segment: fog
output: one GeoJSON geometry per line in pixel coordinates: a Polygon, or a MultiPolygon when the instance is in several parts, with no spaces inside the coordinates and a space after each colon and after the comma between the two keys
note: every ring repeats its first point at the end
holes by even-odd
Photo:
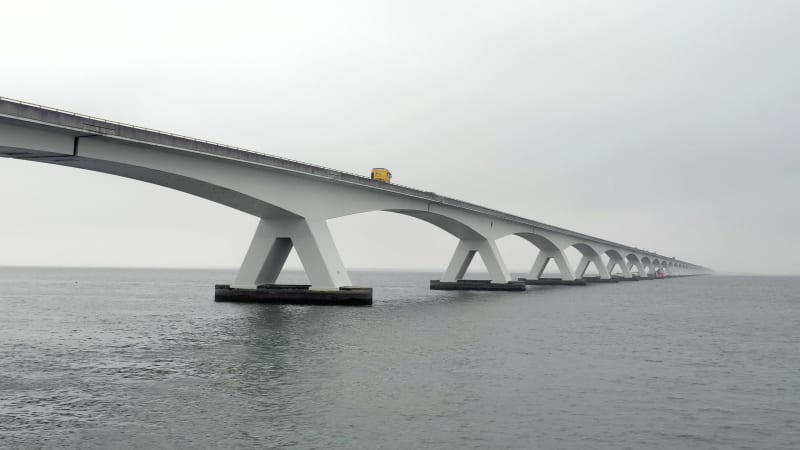
{"type": "MultiPolygon", "coordinates": [[[[800,26],[800,3],[793,1],[583,1],[521,2],[423,1],[370,1],[214,2],[7,2],[3,6],[0,96],[8,97],[218,142],[366,175],[372,167],[390,167],[396,182],[696,263],[724,272],[798,273],[800,168],[797,144],[800,133],[800,26]]],[[[196,267],[238,267],[254,231],[258,218],[179,192],[113,176],[31,162],[0,159],[0,265],[196,267]]],[[[332,220],[330,226],[348,268],[444,269],[457,240],[429,224],[397,214],[376,212],[332,220]]],[[[528,270],[537,249],[515,236],[498,242],[510,269],[528,270]]],[[[293,255],[289,267],[301,266],[293,255]]]]}

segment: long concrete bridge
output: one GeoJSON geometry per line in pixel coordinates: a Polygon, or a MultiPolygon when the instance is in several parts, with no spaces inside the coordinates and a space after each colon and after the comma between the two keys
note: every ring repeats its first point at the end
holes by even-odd
{"type": "Polygon", "coordinates": [[[362,176],[237,148],[12,100],[0,97],[0,156],[102,172],[164,186],[220,203],[260,218],[259,224],[237,276],[228,289],[233,292],[257,291],[257,286],[274,285],[291,249],[295,247],[311,284],[302,297],[318,292],[352,292],[350,279],[327,225],[329,219],[372,211],[388,211],[413,217],[437,226],[457,237],[459,241],[448,267],[433,287],[502,289],[519,285],[511,277],[496,244],[497,239],[514,234],[533,244],[540,251],[527,278],[529,284],[556,282],[540,278],[549,260],[555,261],[560,273],[559,281],[568,284],[582,279],[589,265],[595,265],[600,280],[651,278],[661,270],[668,276],[694,275],[710,272],[707,268],[682,260],[554,226],[418,189],[375,181],[362,176]],[[477,252],[481,257],[492,279],[483,285],[462,281],[472,259],[477,252]],[[564,253],[572,246],[583,256],[574,269],[564,253]],[[621,277],[611,277],[616,267],[621,277]]]}

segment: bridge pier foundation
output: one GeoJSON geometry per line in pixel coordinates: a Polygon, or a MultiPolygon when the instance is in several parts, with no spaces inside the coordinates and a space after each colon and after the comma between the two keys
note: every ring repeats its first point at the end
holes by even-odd
{"type": "Polygon", "coordinates": [[[456,248],[447,269],[440,280],[431,280],[430,289],[435,290],[524,290],[524,283],[512,281],[509,273],[494,241],[489,239],[461,239],[456,248]],[[462,280],[476,253],[480,255],[490,275],[491,280],[462,280]]]}
{"type": "Polygon", "coordinates": [[[372,299],[372,290],[367,288],[353,288],[347,272],[336,247],[325,220],[310,220],[299,217],[261,218],[249,248],[235,280],[230,286],[220,285],[216,287],[216,297],[218,301],[265,301],[289,303],[338,304],[354,300],[363,303],[367,297],[370,304],[372,299]],[[310,286],[280,285],[275,284],[279,275],[292,248],[296,248],[298,254],[310,282],[310,286]]]}
{"type": "Polygon", "coordinates": [[[576,280],[568,261],[562,250],[540,250],[527,279],[519,279],[529,285],[580,285],[585,286],[587,283],[582,280],[576,280]],[[560,272],[561,278],[541,278],[544,270],[550,260],[554,260],[560,272]]]}
{"type": "Polygon", "coordinates": [[[632,277],[639,280],[646,279],[647,275],[643,265],[637,260],[632,259],[627,262],[628,271],[631,272],[632,277]],[[638,271],[638,276],[633,276],[633,270],[634,268],[638,271]]]}
{"type": "Polygon", "coordinates": [[[606,266],[606,270],[611,276],[611,272],[614,270],[614,266],[619,266],[619,268],[622,272],[622,276],[617,278],[629,280],[633,278],[630,270],[625,262],[625,259],[620,256],[609,255],[608,263],[606,266]]]}
{"type": "Polygon", "coordinates": [[[599,255],[589,255],[583,254],[575,272],[575,278],[595,281],[600,280],[604,281],[613,279],[599,255]],[[594,264],[599,274],[599,277],[592,277],[590,278],[584,277],[586,271],[590,263],[594,264]]]}
{"type": "Polygon", "coordinates": [[[279,219],[261,219],[241,267],[232,287],[237,288],[254,288],[259,285],[275,283],[292,248],[296,249],[311,284],[311,290],[330,290],[352,285],[336,248],[326,222],[322,220],[313,221],[302,218],[281,218],[279,219]]]}
{"type": "Polygon", "coordinates": [[[443,282],[454,282],[463,279],[464,276],[476,253],[479,253],[489,273],[492,283],[508,283],[511,279],[509,272],[504,263],[494,241],[487,239],[461,239],[441,280],[443,282]]]}

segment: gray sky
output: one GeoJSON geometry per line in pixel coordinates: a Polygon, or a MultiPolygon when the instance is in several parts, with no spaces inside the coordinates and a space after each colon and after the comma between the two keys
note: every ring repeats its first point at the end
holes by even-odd
{"type": "MultiPolygon", "coordinates": [[[[205,139],[364,174],[376,165],[390,167],[397,182],[727,271],[800,274],[795,257],[800,253],[800,158],[797,146],[800,130],[800,2],[792,1],[464,1],[294,1],[276,2],[107,2],[77,1],[9,2],[3,5],[0,95],[205,139]]],[[[0,158],[0,265],[238,267],[258,219],[186,194],[108,175],[0,158]]],[[[331,221],[333,234],[347,267],[444,269],[457,240],[429,224],[391,213],[370,213],[331,221]]],[[[498,243],[510,269],[527,270],[537,253],[529,243],[512,236],[498,243]]]]}

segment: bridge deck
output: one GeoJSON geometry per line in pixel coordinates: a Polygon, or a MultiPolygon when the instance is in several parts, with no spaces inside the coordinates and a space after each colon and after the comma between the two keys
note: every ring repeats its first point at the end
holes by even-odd
{"type": "Polygon", "coordinates": [[[381,190],[425,200],[434,203],[476,212],[488,216],[540,229],[547,230],[615,247],[661,259],[683,262],[648,251],[521,217],[471,203],[438,195],[434,193],[396,184],[388,184],[372,180],[364,176],[221,144],[79,114],[0,97],[0,122],[24,122],[31,125],[55,128],[72,135],[99,135],[104,137],[122,139],[130,142],[167,147],[253,163],[280,170],[299,172],[341,183],[357,184],[366,188],[381,190]]]}

